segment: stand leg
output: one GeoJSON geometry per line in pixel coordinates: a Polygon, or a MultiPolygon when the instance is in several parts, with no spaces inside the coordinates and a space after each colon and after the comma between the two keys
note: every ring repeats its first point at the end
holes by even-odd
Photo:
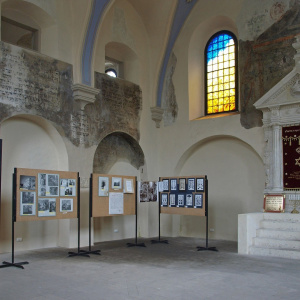
{"type": "Polygon", "coordinates": [[[161,240],[161,236],[160,232],[161,230],[160,231],[161,224],[160,226],[161,222],[161,219],[160,221],[161,215],[161,207],[159,202],[159,236],[158,240],[151,240],[151,244],[155,244],[160,243],[169,244],[168,240],[161,240]]]}
{"type": "Polygon", "coordinates": [[[16,268],[24,269],[23,265],[29,264],[29,262],[26,262],[12,263],[4,261],[3,261],[3,263],[0,267],[0,268],[13,267],[18,267],[16,268]]]}

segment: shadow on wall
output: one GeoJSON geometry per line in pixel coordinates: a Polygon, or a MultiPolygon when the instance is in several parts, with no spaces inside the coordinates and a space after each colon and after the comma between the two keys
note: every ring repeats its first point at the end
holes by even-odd
{"type": "MultiPolygon", "coordinates": [[[[264,165],[262,159],[252,147],[246,143],[234,137],[228,136],[215,136],[203,140],[190,147],[182,156],[175,169],[175,173],[183,176],[190,175],[207,175],[208,181],[209,227],[215,231],[210,232],[210,238],[230,240],[237,240],[237,226],[238,214],[262,211],[263,204],[263,195],[265,179],[264,165]]],[[[199,218],[181,217],[180,227],[178,229],[179,234],[185,236],[198,236],[205,237],[205,223],[199,218]]]]}

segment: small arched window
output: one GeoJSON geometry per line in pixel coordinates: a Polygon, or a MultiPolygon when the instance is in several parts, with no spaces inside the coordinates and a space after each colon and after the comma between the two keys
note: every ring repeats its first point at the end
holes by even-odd
{"type": "Polygon", "coordinates": [[[237,70],[238,72],[237,63],[237,40],[234,34],[228,31],[220,31],[213,35],[209,40],[206,46],[205,51],[205,114],[208,115],[225,113],[237,111],[238,109],[238,83],[237,81],[238,77],[237,70]]]}

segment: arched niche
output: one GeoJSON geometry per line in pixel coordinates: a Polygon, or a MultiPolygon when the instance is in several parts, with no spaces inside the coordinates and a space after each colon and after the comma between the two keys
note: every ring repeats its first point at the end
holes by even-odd
{"type": "MultiPolygon", "coordinates": [[[[261,211],[263,206],[264,176],[264,167],[262,159],[258,154],[250,145],[239,139],[231,136],[221,135],[204,139],[195,144],[185,151],[178,163],[175,169],[175,173],[181,175],[207,175],[208,183],[209,230],[211,227],[214,231],[210,232],[210,238],[215,239],[237,240],[238,218],[238,214],[261,211]]],[[[185,236],[198,236],[205,237],[205,218],[199,218],[182,216],[178,224],[178,230],[185,236]]]]}
{"type": "Polygon", "coordinates": [[[112,168],[115,164],[119,163],[120,165],[126,163],[132,166],[135,170],[139,170],[145,163],[144,154],[140,146],[137,141],[127,134],[120,132],[116,132],[106,136],[99,144],[95,153],[93,165],[93,169],[94,173],[98,173],[105,174],[109,173],[112,168]]]}
{"type": "Polygon", "coordinates": [[[191,37],[188,49],[188,82],[189,104],[189,119],[192,120],[201,117],[205,116],[204,91],[204,69],[205,71],[204,62],[204,55],[205,47],[207,42],[213,34],[219,31],[224,30],[228,30],[234,33],[238,38],[238,31],[236,25],[232,19],[226,16],[222,16],[218,15],[210,18],[200,23],[195,29],[191,37]]]}
{"type": "MultiPolygon", "coordinates": [[[[0,137],[3,141],[2,186],[2,192],[0,238],[0,252],[11,251],[11,222],[12,200],[12,174],[15,168],[46,169],[47,170],[68,170],[68,157],[65,145],[61,136],[50,122],[40,117],[29,115],[19,115],[7,119],[2,122],[0,128],[0,137]]],[[[17,222],[15,226],[15,237],[21,237],[23,241],[15,245],[17,251],[22,250],[34,249],[48,247],[54,247],[59,245],[60,234],[59,231],[60,221],[48,221],[44,220],[35,222],[17,222]]]]}
{"type": "MultiPolygon", "coordinates": [[[[105,137],[100,143],[96,150],[93,165],[93,172],[100,174],[126,175],[131,176],[136,176],[138,180],[140,169],[144,167],[145,161],[143,152],[137,141],[127,134],[120,132],[115,132],[105,137]]],[[[130,238],[134,238],[135,216],[131,215],[125,216],[94,218],[94,242],[109,240],[130,238]]]]}
{"type": "MultiPolygon", "coordinates": [[[[25,48],[28,43],[29,34],[30,36],[33,31],[33,49],[41,52],[47,54],[51,51],[57,37],[57,33],[55,28],[56,22],[56,5],[55,1],[49,3],[31,0],[13,0],[11,1],[4,1],[1,6],[1,16],[5,17],[13,22],[16,22],[17,27],[10,25],[6,27],[10,36],[8,42],[25,48]],[[29,29],[25,34],[24,28],[29,29]],[[49,35],[51,35],[51,44],[49,40],[49,35]]],[[[8,35],[2,31],[2,35],[8,35]]]]}

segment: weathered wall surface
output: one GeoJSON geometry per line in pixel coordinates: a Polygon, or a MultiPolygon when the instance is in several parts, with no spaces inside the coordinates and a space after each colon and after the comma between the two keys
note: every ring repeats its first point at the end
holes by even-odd
{"type": "Polygon", "coordinates": [[[253,38],[253,40],[239,40],[239,51],[240,89],[241,108],[240,106],[241,118],[241,125],[248,129],[253,127],[262,126],[262,115],[261,111],[256,110],[253,104],[293,69],[295,64],[293,58],[295,50],[292,46],[295,40],[294,38],[300,31],[300,5],[297,0],[290,3],[291,8],[287,9],[286,1],[276,2],[276,3],[269,7],[260,11],[261,15],[254,15],[251,20],[247,21],[245,26],[251,24],[253,25],[247,36],[242,36],[242,38],[253,38]],[[268,22],[268,17],[273,20],[273,24],[262,32],[263,24],[268,22]]]}

